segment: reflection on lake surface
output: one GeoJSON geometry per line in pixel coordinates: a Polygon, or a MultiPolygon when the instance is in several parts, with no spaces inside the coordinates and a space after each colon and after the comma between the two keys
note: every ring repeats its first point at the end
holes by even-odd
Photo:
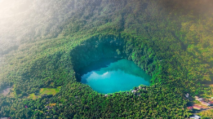
{"type": "Polygon", "coordinates": [[[137,66],[134,62],[123,59],[116,62],[112,63],[106,67],[102,68],[98,70],[91,71],[83,75],[82,74],[81,81],[82,83],[87,84],[94,90],[100,93],[106,94],[108,93],[112,93],[122,91],[128,91],[142,84],[148,86],[150,85],[149,81],[151,78],[150,76],[145,73],[142,69],[137,66]]]}

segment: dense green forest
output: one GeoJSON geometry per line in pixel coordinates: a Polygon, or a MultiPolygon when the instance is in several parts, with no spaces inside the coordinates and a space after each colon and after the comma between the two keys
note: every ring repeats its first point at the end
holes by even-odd
{"type": "MultiPolygon", "coordinates": [[[[209,0],[179,1],[171,0],[60,0],[47,2],[47,7],[52,7],[46,11],[53,16],[37,20],[45,23],[44,27],[36,24],[24,28],[30,30],[25,34],[21,34],[19,38],[20,44],[13,44],[6,48],[7,42],[2,41],[5,47],[0,50],[1,57],[0,70],[0,87],[2,91],[7,86],[12,87],[10,94],[6,96],[0,94],[0,117],[10,117],[13,119],[46,118],[51,119],[86,118],[154,118],[160,118],[164,119],[171,118],[187,118],[190,114],[186,108],[189,100],[184,97],[187,92],[192,96],[199,95],[210,91],[207,84],[212,84],[213,60],[213,3],[209,0]],[[81,84],[78,78],[80,70],[92,63],[107,58],[121,58],[131,60],[152,77],[151,82],[151,86],[139,89],[140,95],[136,95],[130,92],[124,92],[116,93],[106,96],[93,91],[88,85],[81,84]],[[42,90],[51,90],[51,92],[58,92],[53,94],[42,90]]],[[[24,18],[28,19],[27,23],[34,18],[26,14],[24,18]]],[[[14,31],[14,36],[19,36],[19,32],[14,31]]],[[[9,34],[2,37],[6,39],[9,38],[9,34]]]]}

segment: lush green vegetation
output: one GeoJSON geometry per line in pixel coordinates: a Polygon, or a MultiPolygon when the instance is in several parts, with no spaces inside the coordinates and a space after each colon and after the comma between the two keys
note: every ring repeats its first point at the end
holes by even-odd
{"type": "MultiPolygon", "coordinates": [[[[63,24],[63,29],[55,35],[50,35],[54,32],[49,32],[48,37],[36,37],[40,40],[32,40],[25,38],[28,42],[22,45],[16,50],[4,55],[5,59],[5,63],[0,65],[3,69],[0,74],[1,87],[14,85],[13,96],[0,96],[0,117],[7,116],[14,118],[98,118],[184,118],[190,115],[186,108],[188,99],[183,98],[187,92],[192,95],[207,93],[210,89],[203,84],[211,83],[213,68],[213,39],[213,14],[209,11],[212,6],[210,1],[205,10],[196,10],[199,8],[198,4],[202,7],[200,0],[197,0],[192,3],[186,3],[187,7],[183,6],[179,3],[163,0],[123,0],[123,1],[79,0],[75,4],[82,4],[83,8],[75,12],[72,17],[63,24]],[[114,94],[106,97],[93,91],[89,86],[80,83],[77,79],[80,69],[94,62],[106,58],[125,58],[133,61],[140,67],[152,76],[152,86],[139,90],[142,96],[137,96],[131,93],[122,93],[114,94]],[[51,109],[44,107],[48,104],[54,104],[51,109]],[[61,91],[52,89],[61,86],[61,91]]],[[[61,0],[66,3],[67,0],[61,0]]]]}

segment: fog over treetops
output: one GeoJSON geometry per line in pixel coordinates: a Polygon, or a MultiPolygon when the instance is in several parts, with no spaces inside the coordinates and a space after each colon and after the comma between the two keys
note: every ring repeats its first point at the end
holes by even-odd
{"type": "MultiPolygon", "coordinates": [[[[193,102],[186,98],[185,94],[189,93],[192,98],[196,95],[207,97],[212,97],[213,93],[211,87],[213,83],[213,8],[213,0],[0,0],[0,111],[0,117],[23,118],[98,118],[164,118],[187,118],[192,113],[187,110],[187,106],[193,102]],[[96,93],[90,86],[81,83],[81,77],[86,69],[102,67],[100,62],[108,59],[110,62],[120,59],[125,59],[131,61],[147,74],[152,77],[150,80],[150,86],[143,87],[139,89],[133,88],[138,93],[120,93],[106,96],[96,93]],[[5,91],[9,91],[7,95],[2,95],[5,91]]],[[[135,71],[128,67],[128,70],[135,71]]]]}
{"type": "MultiPolygon", "coordinates": [[[[1,57],[13,51],[20,49],[20,45],[24,46],[39,40],[44,41],[44,40],[58,37],[59,34],[63,37],[77,33],[79,31],[87,30],[93,32],[97,32],[102,31],[96,27],[102,26],[106,27],[107,23],[111,23],[115,25],[117,31],[123,31],[132,25],[137,24],[141,24],[142,26],[150,21],[155,19],[159,21],[164,21],[169,15],[178,14],[186,14],[191,13],[198,17],[202,17],[202,15],[207,14],[205,17],[209,15],[209,20],[213,15],[213,2],[210,0],[177,0],[162,0],[158,1],[154,0],[144,0],[142,3],[138,0],[125,0],[121,1],[105,0],[31,0],[33,1],[25,0],[1,0],[0,3],[0,62],[1,64],[3,60],[1,57]],[[137,17],[141,15],[147,18],[145,19],[137,17]],[[158,17],[159,12],[162,16],[158,17]]],[[[141,27],[136,25],[134,29],[145,29],[141,27]]],[[[173,19],[177,19],[179,15],[175,15],[173,19]]],[[[115,29],[111,25],[107,28],[115,29]]]]}
{"type": "MultiPolygon", "coordinates": [[[[115,6],[119,9],[133,10],[135,7],[141,9],[141,12],[143,12],[143,7],[147,7],[139,4],[137,0],[131,0],[132,4],[131,6],[126,6],[127,0],[120,1],[104,0],[87,0],[89,1],[83,0],[31,0],[33,1],[25,0],[1,0],[0,3],[0,55],[6,54],[12,49],[17,49],[19,45],[27,42],[47,38],[56,37],[63,29],[63,25],[70,22],[66,20],[72,19],[74,15],[79,13],[84,14],[89,14],[90,19],[79,17],[86,20],[86,24],[90,24],[94,20],[94,15],[96,19],[104,16],[106,17],[116,13],[115,6]],[[105,11],[105,14],[99,14],[106,3],[107,5],[109,2],[113,3],[112,10],[105,11]],[[89,11],[84,9],[90,7],[89,11]],[[91,18],[93,15],[93,20],[91,18]]],[[[155,5],[149,6],[149,10],[152,7],[157,7],[162,10],[163,9],[165,13],[181,11],[188,12],[192,11],[196,14],[203,14],[203,12],[208,13],[212,13],[213,5],[211,0],[185,0],[187,1],[181,0],[176,1],[174,0],[162,0],[158,1],[157,0],[155,5]]],[[[155,14],[152,12],[150,12],[150,15],[155,14]]]]}
{"type": "Polygon", "coordinates": [[[62,30],[61,25],[69,18],[73,15],[75,11],[74,10],[75,8],[79,8],[80,7],[76,5],[74,0],[69,1],[65,0],[58,1],[52,0],[31,0],[33,1],[25,0],[1,0],[0,3],[0,55],[2,55],[7,54],[10,48],[14,48],[15,49],[21,44],[28,43],[26,42],[38,40],[42,38],[45,38],[56,37],[58,33],[62,30]]]}

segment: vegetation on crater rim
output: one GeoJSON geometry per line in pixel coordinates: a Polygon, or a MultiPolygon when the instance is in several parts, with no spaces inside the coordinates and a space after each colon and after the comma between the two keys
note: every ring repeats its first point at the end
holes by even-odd
{"type": "MultiPolygon", "coordinates": [[[[153,0],[138,0],[128,1],[126,0],[117,2],[108,0],[104,1],[94,0],[93,1],[79,0],[74,4],[81,4],[88,7],[83,7],[67,20],[66,24],[61,25],[63,28],[57,36],[50,34],[36,41],[30,41],[20,46],[17,50],[5,55],[5,63],[1,65],[0,80],[2,85],[15,85],[14,90],[17,96],[11,97],[7,97],[1,96],[0,102],[1,108],[0,113],[0,117],[9,116],[12,118],[108,118],[120,118],[124,117],[131,118],[186,118],[189,114],[186,109],[186,105],[188,101],[184,97],[187,92],[191,95],[199,94],[207,92],[209,90],[202,84],[211,83],[213,67],[212,51],[213,39],[213,26],[212,22],[213,18],[213,14],[205,13],[207,14],[194,14],[189,10],[195,7],[187,7],[188,12],[182,11],[178,11],[169,7],[172,3],[164,4],[164,0],[158,1],[166,6],[159,6],[157,1],[153,0]],[[93,61],[98,61],[100,57],[104,58],[115,57],[115,56],[130,59],[149,74],[153,76],[152,80],[153,86],[146,87],[146,90],[141,89],[141,96],[136,96],[130,92],[129,96],[125,93],[115,94],[106,97],[93,91],[89,86],[82,84],[76,80],[76,75],[78,68],[83,67],[93,61]],[[55,88],[61,85],[61,90],[56,95],[38,98],[34,100],[29,98],[23,98],[30,96],[34,93],[39,93],[41,88],[55,88]],[[46,109],[45,104],[56,104],[50,109],[46,109]],[[95,46],[96,48],[90,50],[85,50],[95,46]],[[103,51],[105,55],[102,56],[103,51]]],[[[199,0],[195,1],[199,4],[199,0]]]]}

